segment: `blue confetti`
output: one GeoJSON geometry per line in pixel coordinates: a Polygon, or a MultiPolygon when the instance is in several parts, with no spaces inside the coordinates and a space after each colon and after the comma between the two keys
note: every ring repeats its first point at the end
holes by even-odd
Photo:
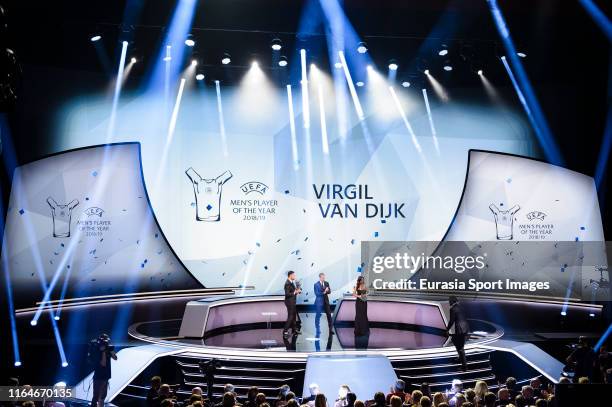
{"type": "Polygon", "coordinates": [[[511,183],[512,181],[511,177],[510,179],[509,177],[506,181],[508,182],[506,183],[511,183]]]}
{"type": "Polygon", "coordinates": [[[581,225],[580,230],[585,230],[585,228],[586,227],[582,226],[581,225]]]}
{"type": "Polygon", "coordinates": [[[256,246],[259,247],[261,247],[261,244],[258,242],[256,242],[256,246]]]}
{"type": "Polygon", "coordinates": [[[381,223],[384,224],[386,223],[386,219],[381,219],[381,223]]]}
{"type": "Polygon", "coordinates": [[[374,232],[374,237],[379,237],[379,232],[374,232]]]}
{"type": "Polygon", "coordinates": [[[148,259],[145,259],[144,261],[145,265],[148,261],[148,259]]]}
{"type": "Polygon", "coordinates": [[[504,204],[502,203],[500,203],[500,206],[504,206],[504,204]]]}
{"type": "Polygon", "coordinates": [[[159,234],[157,233],[155,233],[155,238],[158,238],[159,236],[159,234]]]}
{"type": "Polygon", "coordinates": [[[213,205],[208,204],[206,207],[206,209],[210,211],[213,207],[211,206],[213,205]]]}
{"type": "Polygon", "coordinates": [[[89,199],[89,197],[86,197],[85,200],[88,201],[89,199]]]}
{"type": "Polygon", "coordinates": [[[65,247],[65,244],[63,243],[59,244],[62,246],[60,247],[65,247]]]}
{"type": "Polygon", "coordinates": [[[92,176],[96,177],[98,174],[98,172],[97,171],[93,171],[92,174],[92,176]]]}
{"type": "Polygon", "coordinates": [[[355,239],[351,239],[351,243],[350,241],[351,245],[354,245],[355,241],[355,239]]]}
{"type": "Polygon", "coordinates": [[[362,271],[362,270],[361,266],[358,266],[356,271],[358,272],[356,273],[361,273],[362,271]]]}
{"type": "Polygon", "coordinates": [[[289,194],[291,192],[289,190],[285,190],[284,192],[285,194],[289,194]]]}
{"type": "Polygon", "coordinates": [[[20,209],[19,212],[20,215],[22,215],[26,212],[22,209],[20,209]]]}
{"type": "Polygon", "coordinates": [[[141,268],[144,268],[145,266],[145,264],[143,263],[141,263],[141,268]]]}
{"type": "Polygon", "coordinates": [[[266,264],[264,267],[264,270],[268,270],[268,266],[266,264]]]}
{"type": "Polygon", "coordinates": [[[575,240],[576,242],[579,241],[579,237],[575,237],[575,240]]]}
{"type": "Polygon", "coordinates": [[[193,202],[189,205],[192,207],[195,207],[195,202],[193,202]]]}

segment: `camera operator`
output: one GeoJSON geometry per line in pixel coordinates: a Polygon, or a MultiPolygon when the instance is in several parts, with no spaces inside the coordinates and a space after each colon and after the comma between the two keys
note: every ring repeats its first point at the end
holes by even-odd
{"type": "Polygon", "coordinates": [[[90,407],[104,406],[104,401],[106,397],[108,388],[108,382],[111,377],[111,358],[117,361],[117,355],[108,335],[103,333],[96,339],[90,342],[87,356],[90,363],[94,365],[93,386],[93,395],[90,407]]]}
{"type": "Polygon", "coordinates": [[[581,377],[586,377],[592,380],[592,375],[595,362],[595,355],[593,350],[589,344],[586,337],[580,335],[578,343],[575,349],[565,361],[574,369],[574,382],[578,382],[581,377]]]}

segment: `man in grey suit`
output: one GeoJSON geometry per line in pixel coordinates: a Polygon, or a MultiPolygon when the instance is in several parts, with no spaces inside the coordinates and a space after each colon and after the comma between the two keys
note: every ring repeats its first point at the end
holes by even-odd
{"type": "Polygon", "coordinates": [[[322,312],[325,312],[327,316],[327,320],[330,334],[333,334],[332,328],[332,324],[331,309],[328,295],[331,291],[329,283],[325,279],[325,274],[320,272],[319,276],[319,280],[314,285],[314,291],[316,296],[315,303],[315,324],[316,332],[320,332],[320,321],[322,312]]]}

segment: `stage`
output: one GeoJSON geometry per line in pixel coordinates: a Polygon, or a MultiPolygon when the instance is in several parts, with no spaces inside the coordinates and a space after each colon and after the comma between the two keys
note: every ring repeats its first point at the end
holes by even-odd
{"type": "MultiPolygon", "coordinates": [[[[492,390],[497,386],[495,371],[503,371],[503,366],[511,362],[520,383],[527,383],[530,378],[542,375],[555,383],[564,366],[534,345],[503,339],[504,331],[498,324],[481,320],[469,320],[471,331],[466,347],[468,369],[462,372],[456,358],[456,352],[443,330],[435,327],[436,320],[415,324],[415,318],[422,318],[423,313],[376,313],[377,307],[389,308],[400,307],[414,311],[436,311],[428,314],[446,323],[445,305],[443,301],[421,300],[384,296],[369,299],[370,335],[366,337],[355,337],[351,323],[345,317],[355,303],[350,297],[345,297],[336,306],[332,336],[329,332],[324,314],[319,334],[314,325],[314,313],[306,310],[299,313],[302,323],[302,334],[283,338],[281,307],[276,315],[269,315],[269,308],[282,304],[282,296],[236,296],[211,297],[186,303],[184,318],[144,321],[132,324],[128,332],[138,345],[121,350],[114,365],[115,374],[111,380],[108,400],[133,401],[143,397],[150,376],[161,369],[177,371],[174,380],[181,384],[179,392],[186,395],[193,386],[206,387],[206,380],[199,367],[199,363],[216,359],[221,366],[212,391],[220,397],[224,383],[231,380],[241,395],[253,384],[272,398],[280,385],[287,384],[299,394],[300,389],[306,396],[309,382],[316,382],[321,386],[330,386],[327,377],[340,377],[351,386],[359,387],[363,380],[355,375],[347,378],[345,371],[373,371],[377,377],[402,378],[410,388],[416,388],[425,380],[434,391],[447,391],[453,378],[460,378],[467,386],[484,379],[492,390]],[[265,319],[248,324],[235,318],[236,324],[208,325],[208,316],[215,315],[218,323],[224,311],[233,311],[246,303],[265,319]],[[194,323],[194,309],[206,311],[196,330],[208,326],[213,328],[208,332],[204,329],[200,338],[179,335],[186,322],[194,323]]],[[[90,396],[87,391],[91,374],[79,384],[77,397],[85,399],[90,396]]],[[[373,382],[360,391],[371,392],[381,384],[373,382]]]]}

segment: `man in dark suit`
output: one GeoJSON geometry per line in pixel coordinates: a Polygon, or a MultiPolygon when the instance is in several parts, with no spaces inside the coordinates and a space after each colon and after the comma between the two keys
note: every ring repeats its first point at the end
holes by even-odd
{"type": "Polygon", "coordinates": [[[320,322],[322,311],[326,312],[329,331],[333,335],[332,326],[332,321],[330,304],[328,295],[331,291],[329,283],[325,279],[325,274],[320,272],[319,276],[319,280],[314,285],[314,291],[316,296],[315,303],[315,309],[316,313],[315,318],[315,327],[317,332],[320,332],[320,322]]]}
{"type": "Polygon", "coordinates": [[[287,279],[284,285],[285,305],[287,309],[287,319],[284,326],[283,335],[288,337],[290,333],[289,330],[291,328],[293,334],[297,334],[296,325],[297,314],[296,303],[297,295],[301,293],[301,290],[296,283],[296,275],[294,271],[289,271],[287,274],[287,279]]]}
{"type": "Polygon", "coordinates": [[[467,370],[467,362],[464,347],[469,331],[469,325],[466,319],[460,304],[455,296],[449,297],[450,311],[450,320],[447,327],[447,331],[450,331],[454,325],[454,333],[450,334],[452,342],[456,348],[463,371],[467,370]]]}

